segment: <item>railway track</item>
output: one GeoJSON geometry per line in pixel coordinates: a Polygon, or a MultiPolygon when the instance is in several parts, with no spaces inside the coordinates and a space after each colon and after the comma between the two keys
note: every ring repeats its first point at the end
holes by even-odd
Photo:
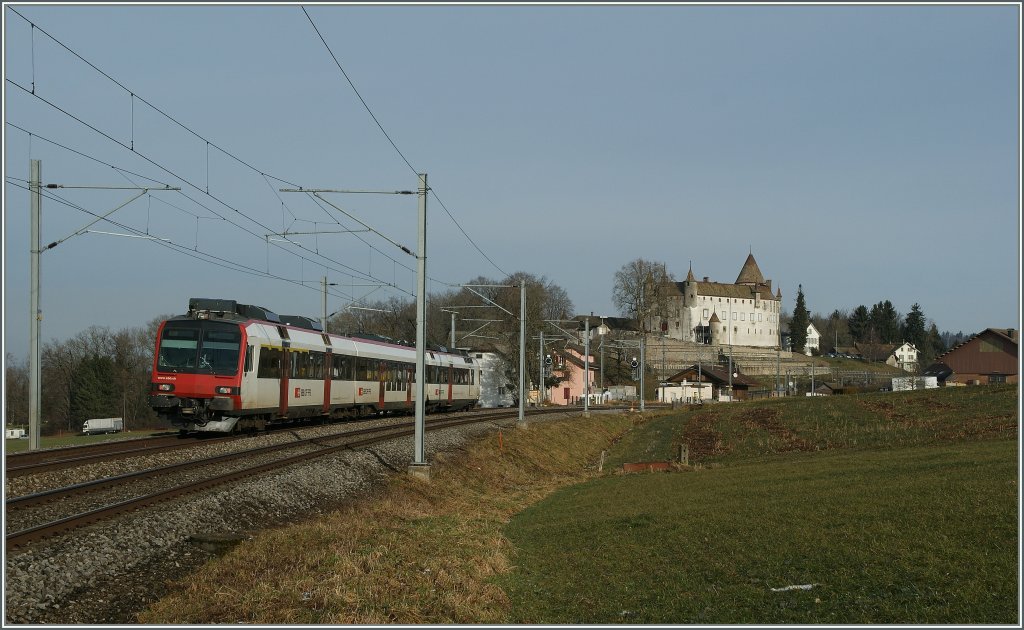
{"type": "MultiPolygon", "coordinates": [[[[5,503],[9,531],[4,539],[6,548],[11,549],[77,529],[124,513],[171,500],[178,497],[347,449],[358,449],[382,442],[412,435],[414,431],[413,420],[382,426],[353,430],[327,436],[302,438],[296,434],[296,441],[137,471],[8,499],[5,503]]],[[[487,412],[454,418],[435,418],[426,423],[426,430],[431,431],[471,424],[510,419],[518,415],[516,411],[487,412]]],[[[566,412],[564,407],[528,411],[529,416],[566,412]]]]}
{"type": "MultiPolygon", "coordinates": [[[[201,444],[250,438],[248,434],[228,436],[210,435],[191,435],[184,437],[175,434],[125,440],[121,440],[85,445],[8,454],[5,459],[5,470],[7,479],[53,470],[58,470],[88,463],[140,456],[194,447],[201,444]]],[[[268,430],[271,432],[292,430],[311,425],[288,425],[268,430]]],[[[458,413],[479,414],[493,413],[492,409],[476,409],[458,413]]],[[[380,418],[365,418],[354,422],[366,422],[380,418]]]]}

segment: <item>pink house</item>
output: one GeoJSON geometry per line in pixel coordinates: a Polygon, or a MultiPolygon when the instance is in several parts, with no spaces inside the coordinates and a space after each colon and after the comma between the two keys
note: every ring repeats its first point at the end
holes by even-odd
{"type": "MultiPolygon", "coordinates": [[[[554,374],[566,378],[554,387],[547,388],[545,400],[550,404],[561,405],[576,405],[584,395],[585,389],[584,377],[585,371],[585,361],[582,349],[570,346],[554,354],[553,359],[554,363],[552,367],[554,374]]],[[[600,394],[597,383],[599,364],[591,353],[590,362],[590,374],[589,381],[591,394],[600,394]]]]}

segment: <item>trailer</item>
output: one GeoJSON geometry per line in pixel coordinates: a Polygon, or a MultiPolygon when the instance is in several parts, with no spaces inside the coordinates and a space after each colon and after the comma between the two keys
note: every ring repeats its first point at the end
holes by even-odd
{"type": "Polygon", "coordinates": [[[115,433],[120,432],[124,430],[123,418],[119,417],[115,418],[102,418],[86,420],[81,431],[85,435],[115,433]]]}
{"type": "Polygon", "coordinates": [[[6,439],[18,439],[27,438],[27,434],[25,429],[20,428],[16,429],[5,429],[5,435],[6,439]]]}

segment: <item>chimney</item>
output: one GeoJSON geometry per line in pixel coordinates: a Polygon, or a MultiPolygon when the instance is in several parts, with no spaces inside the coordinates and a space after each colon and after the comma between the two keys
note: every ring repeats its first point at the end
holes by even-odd
{"type": "Polygon", "coordinates": [[[1016,329],[1010,328],[1011,329],[1007,329],[1007,336],[1011,338],[1014,341],[1019,343],[1018,335],[1018,331],[1016,329]]]}

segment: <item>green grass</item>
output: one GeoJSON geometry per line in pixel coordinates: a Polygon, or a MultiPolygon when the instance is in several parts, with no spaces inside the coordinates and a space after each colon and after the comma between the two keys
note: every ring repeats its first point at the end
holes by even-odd
{"type": "MultiPolygon", "coordinates": [[[[56,436],[41,436],[40,445],[42,449],[66,447],[84,445],[106,441],[149,437],[149,436],[167,433],[167,431],[149,430],[142,430],[138,431],[130,431],[114,434],[92,435],[68,434],[56,436]]],[[[7,439],[4,443],[5,452],[12,453],[28,451],[29,439],[7,439]]]]}
{"type": "Polygon", "coordinates": [[[1001,440],[872,452],[805,453],[778,461],[686,473],[615,476],[564,489],[515,517],[505,531],[517,549],[514,571],[498,581],[512,599],[513,623],[666,623],[670,624],[833,623],[1013,623],[1017,618],[1017,498],[1016,441],[1001,440]],[[812,589],[774,592],[769,589],[800,584],[816,584],[812,589]]]}
{"type": "Polygon", "coordinates": [[[768,460],[797,453],[838,449],[886,449],[1015,435],[1018,426],[1016,386],[946,388],[906,392],[883,392],[840,396],[767,399],[731,404],[711,404],[652,415],[610,450],[607,462],[613,466],[626,462],[678,458],[679,445],[688,444],[691,465],[738,464],[768,460]]]}
{"type": "Polygon", "coordinates": [[[515,517],[504,531],[515,547],[514,570],[496,581],[511,597],[512,623],[823,624],[935,623],[966,624],[1017,622],[1018,580],[1017,391],[1014,385],[758,401],[713,405],[651,415],[611,447],[603,478],[563,489],[515,517]],[[671,474],[614,474],[617,463],[675,458],[681,443],[689,444],[691,468],[671,474]],[[775,592],[770,589],[814,583],[812,589],[775,592]]]}

